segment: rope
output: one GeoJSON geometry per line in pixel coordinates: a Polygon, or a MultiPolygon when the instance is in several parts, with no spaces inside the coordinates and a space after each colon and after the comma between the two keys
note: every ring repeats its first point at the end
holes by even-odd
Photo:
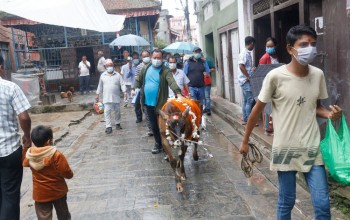
{"type": "Polygon", "coordinates": [[[249,143],[249,149],[247,154],[243,155],[241,162],[241,169],[243,170],[244,174],[247,178],[251,177],[253,174],[253,169],[254,163],[261,163],[263,159],[263,156],[261,152],[255,144],[251,143],[249,143]]]}
{"type": "MultiPolygon", "coordinates": [[[[194,141],[186,139],[182,137],[177,136],[173,131],[169,129],[169,133],[170,131],[176,138],[182,142],[187,142],[192,144],[196,144],[202,147],[205,151],[207,156],[211,158],[214,156],[209,152],[207,148],[203,147],[205,146],[209,147],[213,147],[213,146],[206,144],[205,144],[201,141],[194,141]]],[[[169,140],[168,141],[170,144],[169,140]]]]}

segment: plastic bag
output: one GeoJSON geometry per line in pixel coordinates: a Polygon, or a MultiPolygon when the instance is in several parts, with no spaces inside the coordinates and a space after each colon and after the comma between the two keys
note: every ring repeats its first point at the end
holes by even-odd
{"type": "Polygon", "coordinates": [[[95,102],[93,107],[96,113],[100,114],[104,113],[104,107],[103,103],[99,102],[95,102]]]}
{"type": "Polygon", "coordinates": [[[343,114],[338,132],[335,129],[333,125],[331,120],[329,118],[326,130],[325,138],[322,140],[320,145],[324,161],[329,171],[331,176],[337,181],[346,185],[350,185],[350,132],[343,114]]]}

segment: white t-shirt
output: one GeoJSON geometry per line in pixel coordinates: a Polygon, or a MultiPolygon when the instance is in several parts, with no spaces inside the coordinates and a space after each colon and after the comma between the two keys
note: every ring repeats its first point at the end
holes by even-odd
{"type": "Polygon", "coordinates": [[[106,70],[105,65],[105,58],[102,56],[99,60],[98,62],[97,69],[100,73],[104,72],[106,70]]]}
{"type": "MultiPolygon", "coordinates": [[[[184,86],[190,82],[190,81],[186,75],[181,69],[177,69],[175,73],[174,75],[173,73],[173,76],[179,88],[180,88],[183,94],[184,91],[184,86]]],[[[175,97],[175,96],[174,92],[170,89],[170,86],[169,89],[169,97],[175,97]]]]}
{"type": "MultiPolygon", "coordinates": [[[[250,51],[246,48],[244,48],[239,55],[239,57],[238,64],[241,64],[243,64],[245,67],[247,71],[250,76],[252,75],[252,71],[251,70],[253,67],[252,51],[250,51]]],[[[241,87],[247,80],[247,77],[243,74],[239,66],[239,65],[238,66],[238,73],[239,73],[238,77],[238,81],[241,87]]]]}
{"type": "Polygon", "coordinates": [[[304,77],[298,77],[288,71],[286,65],[284,65],[269,72],[265,78],[258,98],[261,102],[266,103],[272,102],[272,110],[274,126],[274,136],[272,150],[272,158],[270,166],[271,170],[286,171],[294,171],[309,172],[313,165],[323,165],[322,156],[320,150],[320,135],[319,128],[316,117],[317,100],[329,98],[328,97],[323,71],[313,66],[309,65],[309,74],[304,77]]]}
{"type": "Polygon", "coordinates": [[[79,64],[78,69],[79,67],[80,75],[78,76],[89,76],[89,68],[87,66],[91,67],[90,62],[88,61],[86,61],[86,66],[83,62],[82,60],[79,64]]]}

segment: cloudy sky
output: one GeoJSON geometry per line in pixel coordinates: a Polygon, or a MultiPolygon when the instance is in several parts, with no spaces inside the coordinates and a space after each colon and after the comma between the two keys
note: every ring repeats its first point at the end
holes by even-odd
{"type": "MultiPolygon", "coordinates": [[[[184,13],[181,7],[181,3],[180,0],[162,0],[162,9],[167,9],[169,10],[169,14],[176,16],[183,16],[184,14],[184,13]]],[[[191,24],[195,24],[196,20],[196,17],[192,14],[194,13],[193,4],[193,0],[188,0],[190,15],[191,24]]],[[[185,6],[185,1],[187,0],[182,0],[182,1],[185,6]]]]}

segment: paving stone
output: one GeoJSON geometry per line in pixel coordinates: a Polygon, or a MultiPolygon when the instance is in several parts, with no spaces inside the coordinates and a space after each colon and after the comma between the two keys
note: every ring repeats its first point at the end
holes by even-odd
{"type": "MultiPolygon", "coordinates": [[[[163,154],[154,155],[150,153],[154,143],[153,137],[144,136],[148,129],[143,122],[136,125],[132,108],[122,109],[122,123],[123,130],[113,130],[112,134],[106,136],[102,115],[95,115],[87,116],[80,124],[69,127],[69,133],[57,144],[67,158],[74,172],[74,178],[66,181],[69,187],[68,198],[68,205],[72,215],[72,219],[101,219],[105,220],[114,219],[153,219],[244,219],[271,219],[275,217],[277,193],[276,176],[273,172],[268,172],[268,161],[254,168],[254,175],[249,180],[245,177],[240,167],[241,156],[238,151],[236,143],[241,140],[241,136],[222,120],[213,114],[208,123],[206,131],[201,132],[202,141],[210,146],[198,147],[199,161],[194,161],[192,157],[193,147],[189,147],[185,159],[185,167],[187,179],[183,184],[185,190],[181,193],[176,191],[174,173],[168,162],[163,160],[163,154]]],[[[25,168],[22,187],[21,219],[36,219],[32,197],[32,183],[30,170],[25,168]]],[[[307,205],[309,197],[305,193],[300,196],[300,205],[307,205]]],[[[293,211],[293,219],[307,219],[305,215],[293,211]]],[[[71,119],[72,115],[68,113],[60,113],[60,117],[71,119]]],[[[78,112],[73,116],[78,118],[78,112]]],[[[306,214],[312,217],[312,212],[306,214]]],[[[81,118],[85,115],[81,112],[81,118]]],[[[38,115],[38,119],[43,116],[38,115]]]]}

